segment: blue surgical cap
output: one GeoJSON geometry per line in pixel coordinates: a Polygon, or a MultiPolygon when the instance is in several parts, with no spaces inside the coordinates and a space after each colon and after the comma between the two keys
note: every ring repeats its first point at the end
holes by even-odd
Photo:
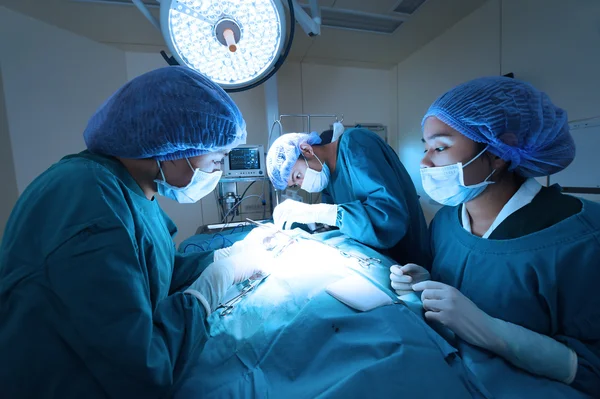
{"type": "Polygon", "coordinates": [[[294,165],[301,155],[301,151],[300,146],[305,143],[312,145],[321,143],[321,139],[315,131],[309,134],[303,133],[290,133],[280,136],[273,144],[268,151],[266,163],[268,175],[274,187],[280,190],[284,190],[287,186],[291,175],[291,171],[294,165]]]}
{"type": "Polygon", "coordinates": [[[527,83],[506,77],[486,77],[467,82],[449,91],[435,101],[424,116],[422,125],[428,117],[435,117],[473,141],[488,144],[488,151],[510,163],[509,169],[525,177],[533,177],[550,175],[561,171],[571,163],[575,156],[575,145],[569,130],[567,112],[553,104],[548,96],[527,83]]]}
{"type": "Polygon", "coordinates": [[[204,76],[186,67],[169,66],[155,70],[140,76],[125,84],[104,103],[91,118],[84,132],[84,141],[91,152],[131,159],[154,158],[158,160],[170,160],[196,156],[245,143],[246,133],[246,125],[240,111],[233,101],[220,87],[204,76]]]}

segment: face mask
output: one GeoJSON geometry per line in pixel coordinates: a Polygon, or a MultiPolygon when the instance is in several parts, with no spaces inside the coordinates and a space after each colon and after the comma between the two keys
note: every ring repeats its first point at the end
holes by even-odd
{"type": "Polygon", "coordinates": [[[310,168],[305,157],[304,159],[307,165],[307,169],[305,173],[301,188],[302,189],[310,193],[315,193],[323,191],[327,187],[329,180],[330,172],[326,164],[323,164],[317,156],[313,154],[322,166],[322,170],[319,172],[310,168]]]}
{"type": "Polygon", "coordinates": [[[213,172],[211,173],[205,172],[199,169],[194,169],[187,158],[186,159],[187,163],[194,173],[189,184],[184,187],[176,187],[167,183],[159,161],[157,161],[163,180],[155,180],[158,188],[158,193],[162,196],[172,199],[180,203],[195,203],[208,194],[216,187],[222,175],[222,171],[213,172]]]}
{"type": "Polygon", "coordinates": [[[435,201],[443,205],[454,206],[471,201],[482,193],[486,189],[489,184],[495,183],[487,180],[495,173],[496,169],[492,171],[483,182],[475,185],[465,186],[464,179],[463,169],[482,155],[487,149],[487,147],[464,166],[460,162],[455,164],[442,167],[433,167],[423,168],[420,170],[424,190],[435,201]]]}

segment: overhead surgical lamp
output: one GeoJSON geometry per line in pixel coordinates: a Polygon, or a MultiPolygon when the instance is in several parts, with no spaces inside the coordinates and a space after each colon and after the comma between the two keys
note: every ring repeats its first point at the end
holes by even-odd
{"type": "Polygon", "coordinates": [[[243,91],[262,84],[277,71],[287,57],[293,40],[296,20],[307,34],[311,36],[319,35],[321,22],[317,0],[310,0],[311,17],[306,13],[296,0],[160,0],[160,24],[147,8],[147,2],[140,0],[131,0],[150,21],[155,26],[160,29],[172,55],[171,64],[183,65],[196,70],[205,75],[229,92],[243,91]],[[289,17],[287,22],[283,4],[287,6],[289,17]]]}

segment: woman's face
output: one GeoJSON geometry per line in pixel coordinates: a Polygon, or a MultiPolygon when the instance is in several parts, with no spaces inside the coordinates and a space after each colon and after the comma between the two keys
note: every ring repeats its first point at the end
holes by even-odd
{"type": "MultiPolygon", "coordinates": [[[[161,162],[161,167],[165,176],[166,181],[171,185],[177,187],[186,187],[190,182],[194,173],[194,172],[187,163],[186,159],[177,159],[179,160],[161,162]]],[[[205,172],[210,173],[221,170],[221,166],[224,158],[230,150],[222,150],[224,151],[213,152],[194,157],[189,158],[189,161],[193,169],[199,169],[205,172]]],[[[159,179],[163,178],[162,177],[159,172],[159,179]]]]}
{"type": "MultiPolygon", "coordinates": [[[[421,163],[421,168],[436,167],[446,166],[460,162],[464,165],[477,156],[483,149],[482,145],[471,140],[435,117],[429,117],[425,122],[423,130],[423,136],[422,140],[425,146],[425,153],[421,163]]],[[[480,183],[486,179],[494,169],[491,160],[487,154],[483,154],[469,165],[463,169],[464,179],[465,185],[472,185],[480,183]]]]}

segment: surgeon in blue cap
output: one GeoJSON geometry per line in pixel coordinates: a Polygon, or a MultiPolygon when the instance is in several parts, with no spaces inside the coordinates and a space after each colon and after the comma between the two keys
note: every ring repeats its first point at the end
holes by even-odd
{"type": "Polygon", "coordinates": [[[421,173],[424,190],[434,200],[445,206],[436,215],[430,227],[433,261],[431,269],[413,264],[391,268],[392,286],[400,292],[412,289],[421,293],[426,319],[454,333],[457,345],[470,367],[495,397],[518,397],[523,394],[538,397],[600,397],[600,297],[595,295],[600,277],[600,204],[563,194],[558,186],[542,187],[534,178],[556,173],[567,167],[575,157],[575,144],[569,132],[566,112],[553,104],[547,95],[525,82],[503,77],[488,77],[474,80],[461,85],[443,95],[433,103],[423,118],[423,138],[425,153],[421,163],[421,173]]]}
{"type": "Polygon", "coordinates": [[[150,72],[127,83],[105,102],[91,119],[83,134],[88,150],[64,158],[33,181],[20,197],[7,224],[0,253],[0,396],[7,398],[141,398],[170,397],[185,376],[191,362],[198,357],[208,337],[206,318],[216,308],[230,286],[247,278],[258,270],[260,254],[245,253],[243,260],[233,256],[213,263],[213,253],[176,254],[173,238],[177,229],[154,198],[157,193],[182,203],[196,202],[215,188],[221,174],[219,163],[229,150],[246,140],[245,122],[238,108],[224,91],[202,75],[184,67],[167,67],[150,72]]]}
{"type": "Polygon", "coordinates": [[[273,216],[275,224],[284,228],[290,228],[293,223],[319,223],[339,228],[342,233],[364,244],[374,248],[400,263],[427,263],[429,255],[426,223],[413,182],[393,149],[375,133],[363,128],[354,128],[344,132],[338,140],[327,144],[321,144],[321,139],[317,134],[287,133],[278,138],[269,149],[266,162],[270,180],[277,189],[283,190],[287,187],[298,186],[306,192],[327,194],[329,203],[306,204],[288,199],[275,208],[273,216]]]}

